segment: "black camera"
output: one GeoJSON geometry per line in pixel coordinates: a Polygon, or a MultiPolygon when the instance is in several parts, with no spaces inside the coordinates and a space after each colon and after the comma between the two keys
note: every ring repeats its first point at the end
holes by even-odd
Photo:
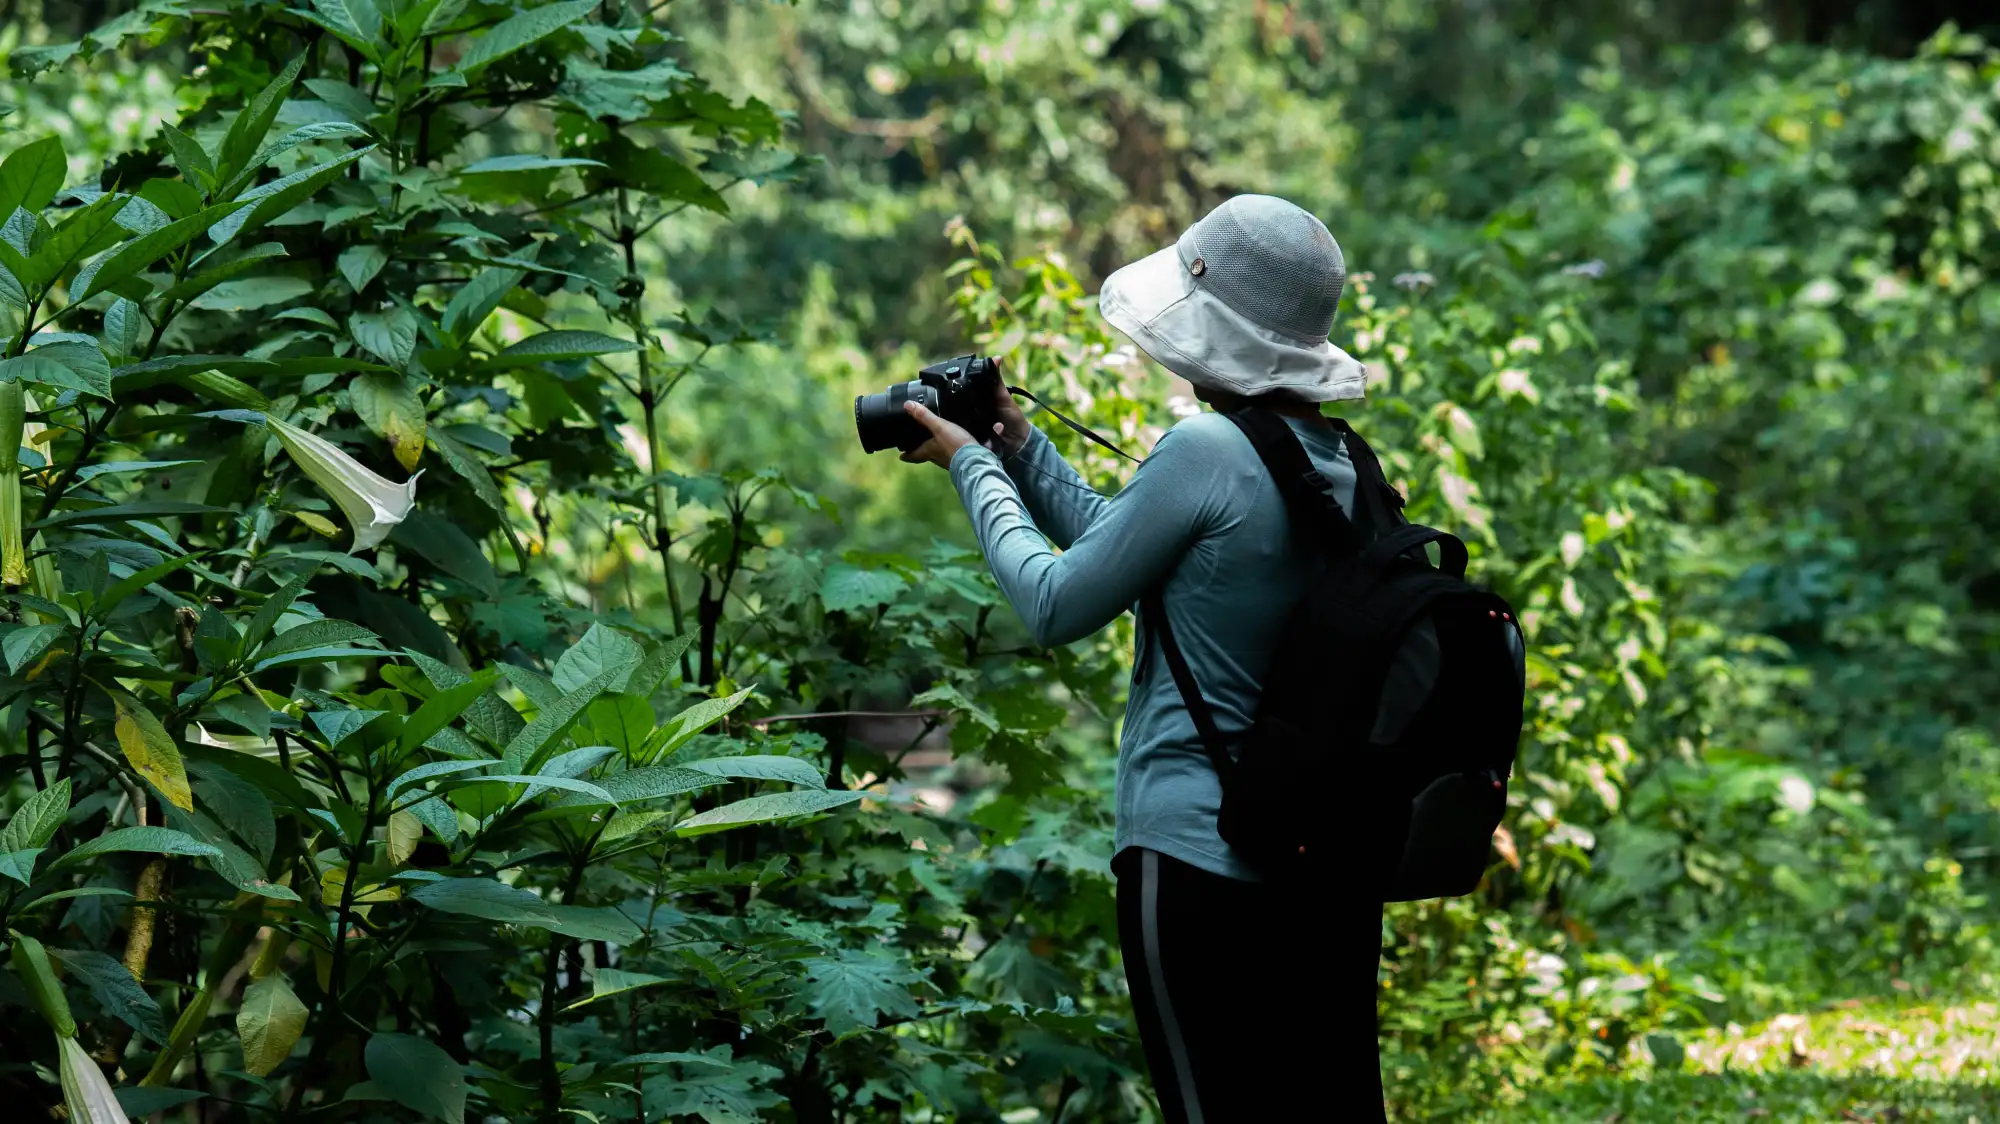
{"type": "Polygon", "coordinates": [[[864,452],[872,453],[892,448],[908,453],[929,438],[928,431],[904,411],[904,402],[915,400],[936,415],[960,426],[982,443],[990,438],[997,414],[1001,377],[999,360],[986,356],[966,355],[924,367],[914,381],[893,385],[885,391],[856,397],[854,410],[857,430],[864,452]]]}

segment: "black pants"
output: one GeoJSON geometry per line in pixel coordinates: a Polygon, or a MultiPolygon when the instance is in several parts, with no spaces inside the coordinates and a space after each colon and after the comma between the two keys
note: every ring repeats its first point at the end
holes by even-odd
{"type": "Polygon", "coordinates": [[[1118,925],[1125,969],[1149,1069],[1166,1122],[1222,1124],[1268,1120],[1384,1122],[1376,1026],[1376,983],[1380,945],[1381,905],[1377,902],[1306,896],[1294,889],[1224,878],[1146,849],[1130,848],[1116,856],[1118,925]]]}

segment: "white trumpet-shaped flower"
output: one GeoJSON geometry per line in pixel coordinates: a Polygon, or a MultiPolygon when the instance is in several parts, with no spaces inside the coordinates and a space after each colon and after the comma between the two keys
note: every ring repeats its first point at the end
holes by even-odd
{"type": "Polygon", "coordinates": [[[129,1119],[118,1102],[113,1089],[97,1062],[93,1060],[75,1038],[59,1036],[59,1077],[69,1119],[76,1124],[129,1124],[129,1119]]]}
{"type": "Polygon", "coordinates": [[[421,470],[402,483],[395,483],[369,470],[329,441],[272,417],[266,423],[307,476],[337,503],[354,531],[349,554],[379,545],[396,525],[404,520],[416,504],[416,479],[423,474],[421,470]]]}

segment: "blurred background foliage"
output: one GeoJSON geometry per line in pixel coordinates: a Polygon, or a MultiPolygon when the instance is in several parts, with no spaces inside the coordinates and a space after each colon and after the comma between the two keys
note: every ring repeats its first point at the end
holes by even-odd
{"type": "MultiPolygon", "coordinates": [[[[1336,332],[1376,371],[1369,403],[1354,410],[1424,521],[1460,529],[1531,629],[1534,712],[1492,878],[1474,899],[1396,907],[1384,925],[1383,1060],[1394,1119],[1736,1119],[1754,1101],[1775,1119],[1993,1119],[1994,1012],[1965,1000],[1990,981],[2000,784],[2000,137],[2000,18],[1977,0],[1296,0],[801,0],[797,4],[680,0],[652,7],[677,59],[731,97],[768,103],[806,164],[790,181],[731,187],[726,221],[697,209],[666,219],[635,247],[665,362],[687,374],[660,412],[660,465],[629,410],[581,430],[626,452],[617,466],[539,449],[512,466],[516,523],[532,542],[549,637],[502,636],[505,659],[539,667],[598,617],[666,633],[716,604],[716,667],[689,679],[718,693],[756,682],[766,711],[943,711],[940,720],[818,720],[798,748],[947,827],[878,832],[859,870],[833,860],[859,826],[793,829],[762,844],[811,856],[791,908],[803,919],[886,901],[911,919],[897,954],[937,1019],[830,1044],[824,1065],[751,1035],[739,1053],[777,1063],[786,1095],[739,1103],[743,1118],[826,1119],[805,1086],[854,1119],[1145,1120],[1110,929],[1106,798],[1130,624],[1058,653],[1034,653],[984,580],[947,481],[856,449],[848,402],[935,357],[980,347],[1010,355],[1018,379],[1141,448],[1190,405],[1095,320],[1089,296],[1103,277],[1237,191],[1286,195],[1329,223],[1356,274],[1336,332]],[[675,473],[678,587],[613,509],[640,466],[675,473]],[[938,848],[937,868],[908,858],[909,837],[938,848]]],[[[154,139],[157,122],[254,87],[217,48],[169,31],[10,84],[0,149],[51,131],[63,137],[74,181],[154,139]]],[[[9,48],[75,40],[131,4],[16,2],[0,34],[9,48]]],[[[485,130],[490,153],[554,152],[565,143],[532,105],[485,130]]],[[[1063,448],[1107,484],[1119,471],[1055,427],[1063,448]]],[[[600,1045],[582,1031],[561,1043],[581,1059],[600,1045]]],[[[275,3],[214,4],[249,20],[275,3]]]]}

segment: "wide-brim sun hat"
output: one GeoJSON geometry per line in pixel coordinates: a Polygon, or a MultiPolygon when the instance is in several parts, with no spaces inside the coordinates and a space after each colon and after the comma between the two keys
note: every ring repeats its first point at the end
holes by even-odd
{"type": "Polygon", "coordinates": [[[1337,243],[1320,219],[1292,203],[1272,196],[1248,194],[1230,198],[1187,229],[1177,243],[1117,270],[1104,282],[1099,295],[1100,314],[1151,358],[1196,386],[1248,397],[1278,391],[1308,402],[1323,402],[1364,398],[1367,368],[1329,340],[1346,277],[1344,258],[1337,243]]]}

